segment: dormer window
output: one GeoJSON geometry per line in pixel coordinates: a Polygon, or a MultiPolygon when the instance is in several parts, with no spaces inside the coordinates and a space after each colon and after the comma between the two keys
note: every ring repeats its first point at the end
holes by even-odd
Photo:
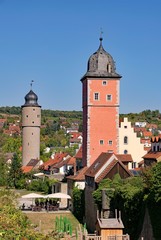
{"type": "Polygon", "coordinates": [[[107,72],[110,73],[111,73],[111,65],[109,63],[107,66],[107,72]]]}

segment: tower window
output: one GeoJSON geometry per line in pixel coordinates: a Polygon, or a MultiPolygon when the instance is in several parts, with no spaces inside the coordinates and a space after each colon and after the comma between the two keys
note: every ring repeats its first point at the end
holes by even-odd
{"type": "Polygon", "coordinates": [[[103,145],[104,143],[104,141],[102,140],[100,140],[100,145],[103,145]]]}
{"type": "Polygon", "coordinates": [[[106,96],[107,101],[111,101],[112,99],[112,95],[108,94],[106,96]]]}
{"type": "Polygon", "coordinates": [[[41,117],[39,116],[41,115],[37,115],[37,118],[41,117]]]}
{"type": "Polygon", "coordinates": [[[127,126],[124,126],[124,128],[127,128],[127,126]]]}
{"type": "Polygon", "coordinates": [[[99,93],[97,92],[98,93],[94,93],[94,100],[97,100],[98,102],[99,98],[99,93]]]}
{"type": "Polygon", "coordinates": [[[124,154],[127,154],[129,152],[126,150],[124,150],[124,154]]]}
{"type": "Polygon", "coordinates": [[[107,85],[107,81],[102,81],[102,85],[104,86],[107,85]]]}
{"type": "Polygon", "coordinates": [[[32,110],[35,111],[35,109],[32,110]]]}
{"type": "Polygon", "coordinates": [[[126,135],[124,138],[124,144],[128,144],[128,137],[126,135]]]}
{"type": "Polygon", "coordinates": [[[108,144],[111,145],[113,144],[112,140],[109,140],[108,144]]]}
{"type": "Polygon", "coordinates": [[[34,124],[34,121],[31,122],[34,124]]]}
{"type": "Polygon", "coordinates": [[[107,66],[107,72],[111,73],[111,65],[109,63],[107,66]]]}

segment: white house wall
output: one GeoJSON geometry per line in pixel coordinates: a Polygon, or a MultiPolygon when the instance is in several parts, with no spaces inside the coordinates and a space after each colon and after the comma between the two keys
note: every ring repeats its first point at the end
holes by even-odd
{"type": "MultiPolygon", "coordinates": [[[[136,162],[136,167],[138,167],[138,163],[144,159],[142,157],[148,152],[144,150],[144,144],[140,143],[140,139],[134,131],[134,129],[131,125],[131,122],[128,122],[128,119],[126,118],[125,117],[123,122],[121,122],[121,125],[119,129],[119,154],[125,154],[125,150],[127,154],[131,154],[132,157],[134,162],[136,162]],[[124,143],[124,137],[127,137],[127,144],[124,143]]],[[[132,164],[130,164],[129,167],[129,169],[132,168],[132,164]]]]}

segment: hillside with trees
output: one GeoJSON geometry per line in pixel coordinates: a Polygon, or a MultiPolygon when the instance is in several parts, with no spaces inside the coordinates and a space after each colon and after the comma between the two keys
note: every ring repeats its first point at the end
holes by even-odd
{"type": "MultiPolygon", "coordinates": [[[[68,126],[71,122],[76,120],[81,123],[82,121],[82,111],[72,111],[56,110],[42,109],[42,124],[46,123],[46,121],[50,119],[51,120],[58,121],[58,119],[62,119],[67,120],[67,122],[68,126]]],[[[151,110],[147,109],[149,110],[145,110],[139,113],[134,113],[120,114],[120,119],[124,118],[122,117],[127,117],[129,121],[133,124],[136,122],[142,122],[153,123],[158,125],[159,129],[161,129],[161,112],[160,114],[159,110],[151,110]]],[[[7,107],[0,107],[0,117],[3,118],[7,116],[8,118],[11,117],[21,117],[21,107],[17,107],[13,106],[11,107],[5,106],[7,107]]]]}

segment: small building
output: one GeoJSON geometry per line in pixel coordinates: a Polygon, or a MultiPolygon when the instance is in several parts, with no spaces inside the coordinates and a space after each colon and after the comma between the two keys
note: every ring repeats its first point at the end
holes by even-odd
{"type": "Polygon", "coordinates": [[[87,227],[87,228],[90,232],[94,232],[95,230],[95,225],[97,217],[97,207],[95,204],[92,193],[96,190],[99,184],[103,179],[108,179],[106,178],[113,179],[115,175],[115,174],[119,174],[122,179],[124,179],[132,176],[132,174],[127,168],[119,159],[119,155],[112,153],[102,152],[99,156],[91,166],[89,167],[85,173],[85,216],[87,227]]]}
{"type": "MultiPolygon", "coordinates": [[[[115,213],[115,217],[113,218],[102,218],[104,217],[99,218],[99,217],[97,218],[96,227],[96,234],[97,236],[101,236],[101,240],[113,239],[117,239],[118,236],[119,238],[118,239],[123,239],[123,232],[124,226],[123,224],[120,215],[118,218],[115,213]]],[[[128,238],[126,239],[128,240],[128,238]]]]}
{"type": "Polygon", "coordinates": [[[151,166],[151,165],[161,161],[161,136],[159,135],[160,136],[152,137],[151,140],[151,148],[149,152],[143,156],[144,162],[144,166],[151,166]]]}

